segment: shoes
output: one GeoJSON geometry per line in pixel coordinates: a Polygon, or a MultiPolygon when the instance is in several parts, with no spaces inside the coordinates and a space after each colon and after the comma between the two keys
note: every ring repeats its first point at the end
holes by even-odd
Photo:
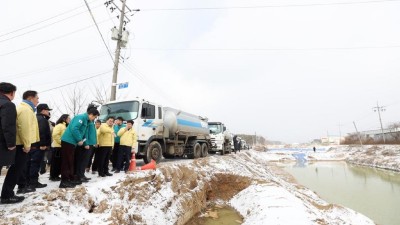
{"type": "Polygon", "coordinates": [[[61,178],[59,177],[50,177],[49,180],[54,181],[61,181],[61,178]]]}
{"type": "Polygon", "coordinates": [[[99,174],[100,177],[106,177],[106,175],[104,174],[99,174]]]}
{"type": "Polygon", "coordinates": [[[74,185],[80,185],[83,183],[79,180],[71,180],[70,183],[74,185]]]}
{"type": "Polygon", "coordinates": [[[1,198],[1,204],[13,204],[21,202],[26,198],[22,196],[18,196],[14,195],[13,197],[7,198],[1,198]]]}
{"type": "Polygon", "coordinates": [[[92,179],[90,178],[89,178],[84,175],[83,178],[89,181],[90,180],[92,179]]]}
{"type": "Polygon", "coordinates": [[[75,188],[75,185],[70,182],[66,181],[61,181],[60,186],[59,184],[59,188],[75,188]]]}
{"type": "Polygon", "coordinates": [[[37,182],[31,185],[32,186],[35,188],[42,188],[47,187],[47,184],[43,184],[39,182],[37,182]]]}
{"type": "Polygon", "coordinates": [[[88,180],[82,177],[82,179],[81,177],[79,181],[82,183],[85,183],[90,182],[88,180]]]}
{"type": "Polygon", "coordinates": [[[116,170],[115,173],[120,173],[120,170],[116,170]]]}
{"type": "Polygon", "coordinates": [[[36,190],[35,188],[31,186],[26,186],[28,187],[20,188],[17,190],[18,195],[19,194],[23,194],[33,192],[37,191],[36,190]]]}
{"type": "Polygon", "coordinates": [[[112,176],[114,175],[108,172],[104,174],[107,176],[112,176]]]}
{"type": "Polygon", "coordinates": [[[112,171],[113,172],[117,170],[116,168],[112,168],[111,172],[112,171]]]}

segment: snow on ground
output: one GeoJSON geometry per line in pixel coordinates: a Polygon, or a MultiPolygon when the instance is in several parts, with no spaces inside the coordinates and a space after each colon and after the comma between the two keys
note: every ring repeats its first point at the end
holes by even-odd
{"type": "MultiPolygon", "coordinates": [[[[96,175],[88,174],[93,180],[74,189],[58,189],[58,182],[47,181],[47,174],[41,176],[41,182],[48,183],[48,187],[25,195],[26,199],[22,203],[14,205],[0,205],[0,224],[152,224],[156,225],[165,224],[184,224],[194,215],[206,207],[209,202],[216,201],[222,201],[234,207],[243,217],[243,224],[374,224],[370,219],[350,209],[328,203],[319,198],[314,192],[296,183],[273,165],[273,161],[286,160],[294,160],[293,152],[261,152],[250,150],[224,156],[214,156],[193,160],[179,160],[160,163],[156,171],[141,171],[130,174],[118,173],[111,177],[102,178],[96,175]]],[[[360,158],[360,154],[369,154],[376,159],[378,154],[385,154],[389,157],[394,157],[395,165],[390,164],[390,168],[399,168],[398,148],[392,147],[372,151],[371,146],[357,149],[346,147],[337,147],[324,152],[303,152],[308,160],[342,160],[355,161],[360,158]]],[[[4,183],[4,175],[0,179],[0,184],[4,183]]],[[[373,165],[379,165],[375,160],[373,165]]],[[[383,158],[380,162],[387,162],[383,158]]]]}

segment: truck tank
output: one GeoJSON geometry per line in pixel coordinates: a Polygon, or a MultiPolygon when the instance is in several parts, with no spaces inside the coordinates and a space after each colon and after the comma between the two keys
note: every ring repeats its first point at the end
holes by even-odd
{"type": "Polygon", "coordinates": [[[180,110],[168,107],[164,107],[164,125],[169,131],[170,136],[174,134],[178,131],[186,134],[191,133],[196,135],[203,135],[208,136],[209,134],[207,118],[203,118],[180,110]]]}

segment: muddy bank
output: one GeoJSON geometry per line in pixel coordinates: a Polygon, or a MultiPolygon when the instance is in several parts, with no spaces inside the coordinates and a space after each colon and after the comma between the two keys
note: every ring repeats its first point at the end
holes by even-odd
{"type": "Polygon", "coordinates": [[[251,150],[224,156],[212,156],[196,160],[189,160],[182,162],[171,162],[159,164],[157,171],[143,171],[128,175],[122,174],[116,174],[112,177],[102,178],[92,175],[92,181],[74,190],[57,189],[58,183],[49,183],[49,186],[34,193],[26,195],[27,199],[20,205],[0,206],[1,224],[132,224],[171,224],[182,225],[189,221],[194,215],[207,209],[208,203],[217,202],[231,206],[243,216],[244,224],[374,224],[371,220],[352,210],[326,203],[310,190],[294,183],[286,176],[281,176],[276,168],[272,167],[268,154],[251,150]]]}

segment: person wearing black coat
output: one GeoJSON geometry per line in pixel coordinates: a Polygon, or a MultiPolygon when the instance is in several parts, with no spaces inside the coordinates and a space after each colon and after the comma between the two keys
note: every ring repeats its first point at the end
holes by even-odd
{"type": "Polygon", "coordinates": [[[32,149],[29,153],[28,157],[27,174],[26,173],[28,185],[34,188],[42,188],[47,186],[47,184],[41,184],[39,181],[39,173],[43,159],[44,159],[45,151],[47,149],[51,146],[51,139],[50,126],[48,121],[50,117],[50,113],[49,113],[52,109],[49,108],[47,104],[39,104],[37,107],[37,113],[36,117],[38,122],[39,130],[40,141],[36,143],[32,144],[32,149]]]}
{"type": "MultiPolygon", "coordinates": [[[[15,98],[16,86],[10,83],[2,82],[0,84],[0,168],[9,165],[14,164],[16,152],[16,123],[17,115],[16,106],[11,101],[15,98]]],[[[18,196],[14,195],[12,196],[1,196],[1,204],[9,204],[16,203],[20,202],[24,200],[24,196],[18,196]]],[[[2,189],[3,189],[7,182],[4,182],[2,189]]]]}
{"type": "Polygon", "coordinates": [[[239,151],[238,144],[238,139],[237,135],[234,135],[233,137],[234,149],[235,155],[237,151],[238,149],[239,151]]]}

